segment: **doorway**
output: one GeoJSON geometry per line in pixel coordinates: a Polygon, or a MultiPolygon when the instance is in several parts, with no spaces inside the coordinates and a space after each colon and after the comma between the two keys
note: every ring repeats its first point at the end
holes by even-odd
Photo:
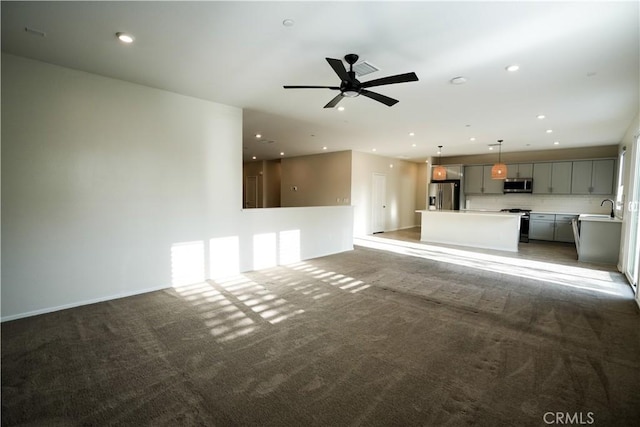
{"type": "Polygon", "coordinates": [[[245,197],[245,208],[256,208],[257,206],[258,185],[258,181],[257,176],[246,176],[245,197]]]}
{"type": "Polygon", "coordinates": [[[385,231],[386,209],[386,174],[373,173],[372,190],[372,232],[373,234],[377,233],[381,233],[385,231]]]}

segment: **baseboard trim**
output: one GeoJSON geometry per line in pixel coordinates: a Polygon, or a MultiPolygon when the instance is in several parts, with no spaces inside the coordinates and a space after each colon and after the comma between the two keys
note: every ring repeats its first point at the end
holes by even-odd
{"type": "Polygon", "coordinates": [[[0,318],[0,323],[43,314],[54,312],[86,305],[98,303],[132,296],[167,289],[171,286],[164,286],[149,288],[128,292],[87,300],[62,305],[54,307],[49,307],[45,308],[3,317],[0,318]]]}

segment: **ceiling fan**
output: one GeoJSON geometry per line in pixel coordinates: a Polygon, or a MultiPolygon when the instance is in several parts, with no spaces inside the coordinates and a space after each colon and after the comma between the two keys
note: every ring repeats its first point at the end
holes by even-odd
{"type": "Polygon", "coordinates": [[[418,81],[418,77],[414,72],[385,77],[369,81],[363,83],[356,79],[356,74],[353,70],[353,66],[357,61],[359,57],[357,54],[347,54],[344,58],[349,65],[349,71],[347,71],[343,63],[340,59],[326,58],[327,61],[341,80],[340,86],[300,86],[288,85],[282,86],[286,89],[295,89],[318,88],[336,90],[341,92],[323,107],[326,108],[333,108],[345,97],[355,97],[362,95],[382,103],[390,107],[394,105],[399,101],[381,94],[367,90],[372,87],[414,81],[418,81]]]}

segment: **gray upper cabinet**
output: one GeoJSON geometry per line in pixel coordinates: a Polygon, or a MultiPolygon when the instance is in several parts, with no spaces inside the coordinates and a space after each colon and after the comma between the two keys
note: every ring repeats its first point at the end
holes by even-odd
{"type": "MultiPolygon", "coordinates": [[[[460,165],[441,165],[445,167],[446,171],[446,179],[461,179],[462,175],[462,166],[460,165]]],[[[437,165],[432,165],[431,170],[431,175],[433,174],[433,170],[436,166],[437,165]]]]}
{"type": "Polygon", "coordinates": [[[464,188],[465,194],[483,194],[483,179],[484,169],[483,165],[474,165],[472,166],[465,166],[464,171],[464,188]]]}
{"type": "Polygon", "coordinates": [[[615,161],[612,159],[604,159],[602,160],[595,160],[577,161],[573,162],[572,185],[572,194],[584,194],[609,195],[613,193],[613,187],[615,167],[615,161]]]}
{"type": "Polygon", "coordinates": [[[533,163],[522,163],[520,164],[507,164],[507,178],[531,178],[533,175],[533,163]]]}
{"type": "MultiPolygon", "coordinates": [[[[598,159],[596,160],[566,161],[551,162],[507,164],[507,178],[533,178],[533,186],[532,193],[537,194],[548,194],[603,195],[613,195],[615,176],[615,159],[598,159]]],[[[493,165],[472,165],[464,167],[464,189],[466,194],[503,194],[503,180],[495,180],[491,178],[491,169],[493,165]]]]}
{"type": "Polygon", "coordinates": [[[464,167],[465,172],[464,179],[464,186],[465,194],[503,194],[504,180],[495,180],[491,178],[491,170],[493,165],[473,165],[464,167]]]}
{"type": "Polygon", "coordinates": [[[591,190],[592,161],[573,161],[572,182],[572,194],[590,194],[591,190]]]}
{"type": "Polygon", "coordinates": [[[483,172],[483,188],[484,186],[483,194],[503,194],[504,183],[504,179],[493,179],[491,176],[491,172],[493,165],[484,165],[483,172]]]}
{"type": "Polygon", "coordinates": [[[571,188],[572,162],[554,162],[552,168],[552,194],[571,194],[571,188]]]}
{"type": "Polygon", "coordinates": [[[592,190],[591,194],[606,195],[610,195],[614,193],[615,167],[615,160],[611,159],[607,159],[603,160],[593,160],[592,181],[592,190]]]}
{"type": "Polygon", "coordinates": [[[533,168],[533,184],[532,193],[537,194],[551,194],[551,185],[552,163],[536,163],[533,168]]]}
{"type": "Polygon", "coordinates": [[[549,163],[535,163],[533,169],[533,194],[571,194],[572,162],[551,162],[549,163]]]}

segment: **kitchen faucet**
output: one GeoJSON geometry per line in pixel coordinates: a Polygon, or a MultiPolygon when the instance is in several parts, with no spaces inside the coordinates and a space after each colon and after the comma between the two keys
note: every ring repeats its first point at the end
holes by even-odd
{"type": "Polygon", "coordinates": [[[606,201],[607,203],[607,201],[611,203],[611,208],[610,217],[613,218],[615,217],[614,208],[614,201],[610,199],[606,199],[601,202],[601,206],[603,206],[606,201]]]}

